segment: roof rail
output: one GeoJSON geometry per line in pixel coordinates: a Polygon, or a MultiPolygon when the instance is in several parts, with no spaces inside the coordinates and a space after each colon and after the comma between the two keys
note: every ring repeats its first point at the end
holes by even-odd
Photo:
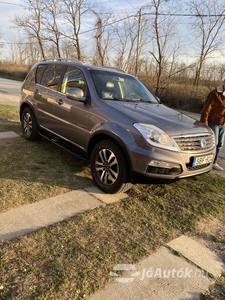
{"type": "Polygon", "coordinates": [[[112,69],[123,72],[124,73],[128,73],[122,69],[121,69],[117,67],[103,66],[101,67],[112,69]]]}
{"type": "Polygon", "coordinates": [[[69,62],[73,62],[81,64],[83,64],[82,62],[77,59],[73,58],[46,58],[48,59],[43,59],[43,61],[56,61],[69,62]]]}

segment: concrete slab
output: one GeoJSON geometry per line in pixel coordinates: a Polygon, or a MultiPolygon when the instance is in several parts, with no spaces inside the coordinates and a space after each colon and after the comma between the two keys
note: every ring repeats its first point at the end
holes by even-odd
{"type": "Polygon", "coordinates": [[[161,247],[158,251],[135,266],[133,264],[132,271],[125,271],[122,276],[116,275],[116,269],[125,270],[127,265],[121,264],[119,269],[117,264],[110,274],[114,276],[114,281],[103,289],[88,298],[88,300],[137,300],[141,299],[156,300],[164,300],[199,299],[199,295],[209,288],[209,287],[214,281],[200,269],[182,257],[174,255],[170,250],[165,247],[161,247]]]}
{"type": "Polygon", "coordinates": [[[183,235],[178,238],[173,240],[167,244],[172,249],[177,251],[202,269],[212,274],[216,277],[221,275],[221,274],[225,269],[225,265],[221,259],[213,252],[211,250],[207,248],[203,245],[186,236],[183,235]]]}
{"type": "Polygon", "coordinates": [[[12,138],[21,137],[19,135],[12,131],[7,131],[9,132],[0,132],[0,139],[12,138]]]}
{"type": "Polygon", "coordinates": [[[102,203],[94,197],[83,190],[76,190],[44,200],[31,204],[23,205],[19,207],[0,214],[0,241],[7,240],[23,234],[31,232],[38,229],[52,224],[66,219],[80,213],[93,209],[102,205],[102,203]]]}
{"type": "Polygon", "coordinates": [[[94,196],[98,199],[102,201],[103,203],[108,204],[117,202],[124,199],[128,198],[128,195],[125,193],[111,194],[107,194],[102,191],[95,186],[93,186],[91,187],[85,188],[85,190],[94,196]]]}

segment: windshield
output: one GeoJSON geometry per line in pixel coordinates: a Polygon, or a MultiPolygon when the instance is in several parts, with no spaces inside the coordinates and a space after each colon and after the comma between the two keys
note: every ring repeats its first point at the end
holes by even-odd
{"type": "Polygon", "coordinates": [[[148,89],[143,83],[136,78],[125,73],[123,74],[121,73],[119,74],[115,72],[95,70],[90,70],[91,76],[97,93],[100,98],[104,100],[132,101],[145,101],[153,103],[159,103],[156,98],[148,89]]]}

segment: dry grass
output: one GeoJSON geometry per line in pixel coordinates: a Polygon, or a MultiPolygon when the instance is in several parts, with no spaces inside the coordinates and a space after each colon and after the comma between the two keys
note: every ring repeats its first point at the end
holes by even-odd
{"type": "MultiPolygon", "coordinates": [[[[181,234],[195,234],[200,233],[199,220],[205,222],[212,217],[223,220],[225,206],[225,190],[224,177],[219,177],[215,171],[201,176],[182,180],[169,184],[153,185],[136,185],[128,192],[128,199],[90,211],[78,216],[18,238],[0,243],[0,300],[24,300],[33,299],[39,300],[52,299],[83,299],[105,285],[112,280],[109,273],[117,263],[135,263],[149,255],[160,246],[181,234]]],[[[44,140],[35,143],[29,142],[22,138],[5,140],[1,143],[0,162],[0,183],[1,211],[24,204],[29,203],[79,187],[84,187],[92,183],[88,164],[44,140]]],[[[19,132],[20,128],[15,114],[16,108],[4,108],[0,106],[1,116],[0,131],[9,130],[13,128],[19,132]]],[[[225,242],[218,233],[213,235],[211,239],[217,237],[218,247],[224,247],[225,242]]],[[[223,293],[223,283],[219,282],[220,287],[223,293]]],[[[218,298],[204,298],[208,299],[220,299],[218,298]]]]}
{"type": "Polygon", "coordinates": [[[0,76],[4,78],[19,80],[24,80],[25,77],[27,73],[30,68],[30,66],[21,65],[3,62],[1,62],[0,65],[0,76]]]}
{"type": "MultiPolygon", "coordinates": [[[[82,299],[91,294],[112,280],[109,273],[117,263],[135,263],[149,255],[166,242],[182,234],[196,233],[196,229],[200,219],[207,220],[208,216],[222,217],[225,209],[225,188],[223,179],[212,174],[207,174],[198,178],[179,181],[168,185],[136,185],[128,194],[129,198],[123,201],[87,212],[81,215],[25,236],[2,243],[0,251],[1,263],[1,274],[2,278],[0,283],[3,287],[0,299],[82,299]]],[[[222,240],[219,245],[225,245],[222,240]]]]}
{"type": "Polygon", "coordinates": [[[29,142],[22,138],[16,138],[14,139],[5,139],[3,144],[1,145],[0,160],[0,192],[1,198],[0,207],[0,211],[8,210],[10,208],[22,205],[23,204],[31,203],[73,190],[73,189],[80,188],[93,184],[90,178],[81,178],[81,173],[89,169],[88,163],[81,161],[65,151],[44,140],[34,143],[29,142]]]}

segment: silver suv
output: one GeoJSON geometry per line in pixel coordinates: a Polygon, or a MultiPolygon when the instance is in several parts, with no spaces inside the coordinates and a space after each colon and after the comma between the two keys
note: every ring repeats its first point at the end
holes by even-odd
{"type": "Polygon", "coordinates": [[[165,179],[171,180],[200,174],[211,170],[215,151],[214,135],[210,128],[191,118],[163,105],[155,95],[138,79],[118,69],[85,65],[78,61],[66,59],[55,59],[37,62],[31,69],[22,85],[20,107],[20,117],[24,138],[32,141],[36,140],[41,136],[77,155],[90,161],[91,172],[96,185],[106,193],[114,193],[129,190],[131,183],[140,182],[146,178],[165,179]]]}

